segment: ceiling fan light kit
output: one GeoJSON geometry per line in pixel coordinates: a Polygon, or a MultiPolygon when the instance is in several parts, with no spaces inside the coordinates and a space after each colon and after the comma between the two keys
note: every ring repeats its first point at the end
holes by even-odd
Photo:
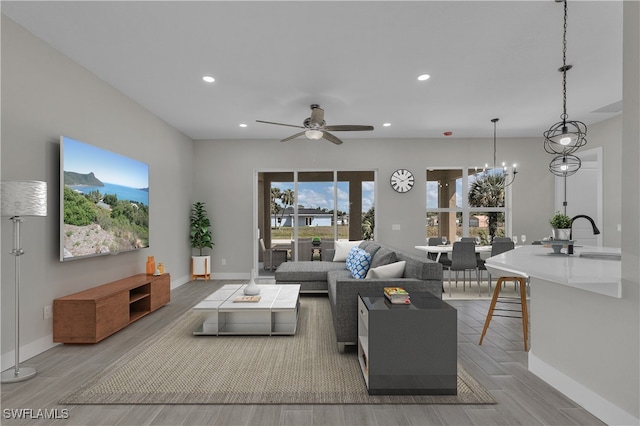
{"type": "Polygon", "coordinates": [[[329,131],[370,131],[374,130],[374,126],[362,125],[337,125],[327,126],[324,117],[324,110],[317,104],[311,104],[311,116],[305,119],[302,126],[259,120],[255,120],[260,123],[279,125],[283,126],[300,128],[305,130],[281,140],[281,142],[286,142],[303,135],[308,139],[315,140],[324,139],[338,145],[344,142],[329,131]]]}
{"type": "Polygon", "coordinates": [[[305,131],[305,136],[308,138],[306,139],[314,140],[318,140],[322,138],[323,136],[323,132],[319,130],[312,129],[310,130],[305,131]]]}

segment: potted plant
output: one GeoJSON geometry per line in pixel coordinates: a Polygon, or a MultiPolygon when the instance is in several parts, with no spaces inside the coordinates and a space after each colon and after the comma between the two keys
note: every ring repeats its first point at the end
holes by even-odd
{"type": "Polygon", "coordinates": [[[571,232],[571,219],[567,215],[560,212],[561,211],[556,211],[556,212],[549,221],[553,229],[553,240],[569,240],[571,232]]]}
{"type": "Polygon", "coordinates": [[[192,275],[191,279],[203,278],[210,279],[210,274],[211,256],[203,254],[203,249],[208,248],[213,248],[212,234],[210,229],[211,225],[205,209],[205,203],[201,202],[197,202],[192,205],[190,220],[190,239],[191,247],[199,250],[199,254],[192,256],[192,275]]]}

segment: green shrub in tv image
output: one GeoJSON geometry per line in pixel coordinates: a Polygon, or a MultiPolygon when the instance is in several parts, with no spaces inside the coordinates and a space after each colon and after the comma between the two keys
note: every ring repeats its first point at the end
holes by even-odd
{"type": "Polygon", "coordinates": [[[149,212],[148,206],[135,201],[125,200],[119,200],[115,194],[103,194],[97,190],[84,194],[64,186],[64,240],[65,257],[76,257],[125,251],[148,246],[149,212]]]}

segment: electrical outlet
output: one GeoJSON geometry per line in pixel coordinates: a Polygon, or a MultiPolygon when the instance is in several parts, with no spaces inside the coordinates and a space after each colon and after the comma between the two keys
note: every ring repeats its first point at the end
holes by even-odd
{"type": "Polygon", "coordinates": [[[43,308],[43,319],[48,319],[52,318],[52,306],[50,305],[48,305],[43,308]]]}
{"type": "Polygon", "coordinates": [[[221,261],[221,263],[223,266],[226,265],[226,259],[222,258],[221,261]]]}

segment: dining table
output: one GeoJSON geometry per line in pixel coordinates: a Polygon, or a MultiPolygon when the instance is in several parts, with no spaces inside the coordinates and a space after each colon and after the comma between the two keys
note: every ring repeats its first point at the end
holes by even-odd
{"type": "MultiPolygon", "coordinates": [[[[428,253],[432,253],[437,254],[435,261],[438,262],[442,253],[451,253],[453,250],[453,244],[448,244],[444,245],[419,245],[415,246],[416,249],[424,251],[428,253]]],[[[476,245],[475,248],[476,253],[491,253],[492,245],[476,245]]]]}

